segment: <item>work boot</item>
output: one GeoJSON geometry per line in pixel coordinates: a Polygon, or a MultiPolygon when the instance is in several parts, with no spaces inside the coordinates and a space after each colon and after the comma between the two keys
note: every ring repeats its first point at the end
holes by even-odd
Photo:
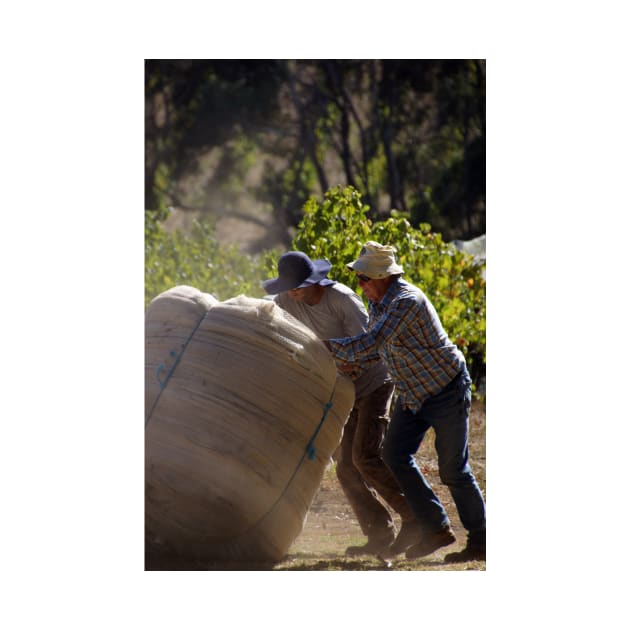
{"type": "Polygon", "coordinates": [[[440,548],[451,544],[455,542],[456,538],[451,528],[447,527],[436,532],[428,532],[424,533],[420,542],[409,547],[406,551],[406,558],[411,559],[427,556],[440,548]]]}
{"type": "Polygon", "coordinates": [[[409,521],[404,521],[403,520],[399,534],[389,548],[389,554],[393,556],[405,552],[406,549],[423,538],[424,531],[420,524],[417,520],[411,520],[409,521]]]}
{"type": "Polygon", "coordinates": [[[484,531],[476,534],[469,533],[466,547],[460,551],[450,553],[445,556],[444,561],[446,563],[464,562],[474,560],[486,561],[485,529],[484,531]]]}

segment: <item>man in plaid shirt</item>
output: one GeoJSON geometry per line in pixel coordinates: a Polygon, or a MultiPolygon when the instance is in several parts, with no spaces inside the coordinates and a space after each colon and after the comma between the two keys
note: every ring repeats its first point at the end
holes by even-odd
{"type": "Polygon", "coordinates": [[[395,248],[370,241],[365,244],[358,259],[347,266],[357,273],[360,286],[369,301],[369,323],[367,332],[353,337],[329,339],[325,342],[336,359],[342,362],[364,364],[380,360],[385,363],[396,386],[398,397],[383,446],[382,455],[398,482],[416,518],[404,524],[390,549],[391,554],[406,552],[408,559],[425,556],[456,541],[446,511],[417,466],[413,457],[428,429],[434,427],[440,477],[450,490],[463,526],[468,532],[467,545],[462,551],[448,554],[444,561],[451,562],[485,558],[485,503],[468,461],[468,424],[471,399],[470,380],[463,354],[449,339],[432,304],[420,289],[402,280],[403,268],[395,262],[395,248]]]}

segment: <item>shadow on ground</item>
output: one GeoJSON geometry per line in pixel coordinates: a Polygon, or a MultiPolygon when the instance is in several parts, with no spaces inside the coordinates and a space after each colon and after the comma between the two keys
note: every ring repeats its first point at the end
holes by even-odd
{"type": "MultiPolygon", "coordinates": [[[[442,561],[424,559],[409,561],[403,558],[387,561],[371,556],[348,558],[334,554],[319,555],[304,553],[290,554],[277,563],[262,562],[211,561],[184,557],[175,555],[146,553],[145,558],[145,571],[308,571],[380,571],[403,570],[437,570],[447,568],[442,561]]],[[[449,568],[455,568],[452,564],[449,568]]]]}

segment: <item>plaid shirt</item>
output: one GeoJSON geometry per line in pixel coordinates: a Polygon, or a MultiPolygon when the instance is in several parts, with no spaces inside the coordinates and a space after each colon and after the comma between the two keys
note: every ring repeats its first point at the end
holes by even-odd
{"type": "Polygon", "coordinates": [[[420,289],[398,278],[392,282],[380,303],[369,302],[369,321],[367,333],[340,339],[329,339],[331,352],[342,361],[370,363],[379,359],[384,361],[395,383],[402,404],[413,411],[419,410],[424,400],[440,392],[466,365],[463,354],[449,339],[432,304],[420,289]]]}

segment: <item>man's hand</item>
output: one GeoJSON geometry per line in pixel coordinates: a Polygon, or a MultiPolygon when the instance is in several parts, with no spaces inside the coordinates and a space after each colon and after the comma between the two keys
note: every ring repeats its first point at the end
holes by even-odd
{"type": "Polygon", "coordinates": [[[345,363],[338,363],[337,366],[338,371],[349,377],[354,380],[360,375],[361,371],[360,367],[357,364],[345,363]]]}
{"type": "MultiPolygon", "coordinates": [[[[361,374],[362,370],[358,365],[340,361],[336,359],[337,367],[338,371],[354,380],[361,374]]],[[[323,339],[322,341],[325,345],[328,350],[331,351],[331,348],[329,340],[323,339]]]]}

